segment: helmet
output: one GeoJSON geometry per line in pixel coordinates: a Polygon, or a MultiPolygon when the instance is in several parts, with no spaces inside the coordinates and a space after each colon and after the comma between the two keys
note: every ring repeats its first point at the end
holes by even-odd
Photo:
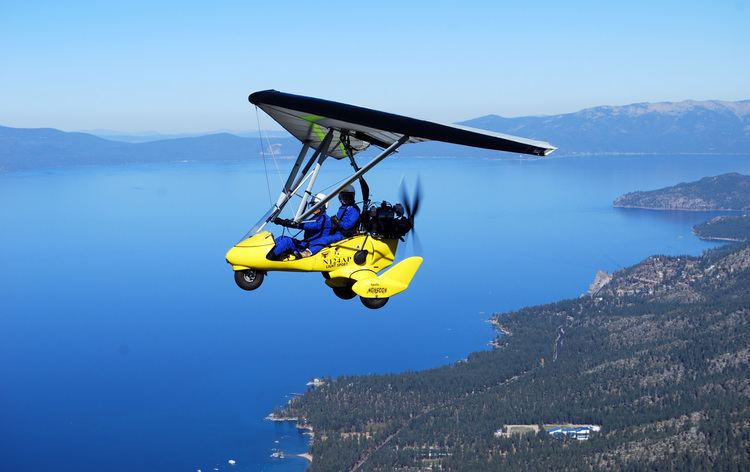
{"type": "Polygon", "coordinates": [[[345,200],[349,204],[354,204],[355,195],[355,191],[354,186],[350,184],[343,189],[339,194],[339,199],[343,204],[345,200]]]}
{"type": "MultiPolygon", "coordinates": [[[[310,208],[311,207],[322,201],[327,197],[326,195],[322,193],[317,193],[309,204],[310,208]]],[[[326,202],[321,209],[326,210],[328,206],[328,202],[326,202]]]]}

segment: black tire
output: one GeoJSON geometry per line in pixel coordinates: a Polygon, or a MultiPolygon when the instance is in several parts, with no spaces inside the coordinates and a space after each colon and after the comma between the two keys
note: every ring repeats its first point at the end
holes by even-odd
{"type": "Polygon", "coordinates": [[[236,284],[243,290],[250,291],[257,289],[262,283],[264,279],[264,272],[249,269],[243,270],[235,271],[234,275],[236,284]]]}
{"type": "Polygon", "coordinates": [[[377,309],[381,308],[386,305],[389,299],[388,297],[384,298],[372,298],[360,297],[362,304],[366,307],[370,309],[377,309]]]}
{"type": "Polygon", "coordinates": [[[356,295],[352,290],[351,286],[347,286],[343,287],[332,287],[333,292],[337,297],[342,299],[347,300],[353,299],[356,295]]]}
{"type": "Polygon", "coordinates": [[[322,274],[323,278],[327,280],[330,279],[330,274],[327,272],[322,272],[322,274]]]}

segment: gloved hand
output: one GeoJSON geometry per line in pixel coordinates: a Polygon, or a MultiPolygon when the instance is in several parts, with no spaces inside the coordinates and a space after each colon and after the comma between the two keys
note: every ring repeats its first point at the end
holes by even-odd
{"type": "Polygon", "coordinates": [[[276,217],[278,218],[274,218],[273,222],[276,224],[286,227],[291,228],[299,228],[300,224],[295,222],[292,220],[280,218],[276,217]]]}

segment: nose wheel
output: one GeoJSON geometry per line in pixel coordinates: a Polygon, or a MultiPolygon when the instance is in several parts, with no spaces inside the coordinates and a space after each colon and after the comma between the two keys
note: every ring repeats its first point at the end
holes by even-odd
{"type": "Polygon", "coordinates": [[[242,270],[235,271],[234,276],[236,284],[243,290],[250,291],[257,289],[262,283],[264,279],[264,275],[263,272],[250,269],[242,270]]]}

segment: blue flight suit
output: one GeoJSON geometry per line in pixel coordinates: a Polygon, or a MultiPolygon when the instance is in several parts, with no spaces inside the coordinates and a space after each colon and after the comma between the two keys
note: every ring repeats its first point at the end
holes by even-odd
{"type": "Polygon", "coordinates": [[[323,212],[312,220],[308,220],[302,223],[300,228],[304,230],[303,240],[294,239],[288,236],[281,236],[275,239],[275,246],[272,253],[278,258],[286,254],[309,249],[312,254],[314,254],[321,250],[327,243],[325,239],[331,230],[331,218],[323,212]]]}
{"type": "Polygon", "coordinates": [[[356,229],[360,216],[360,208],[356,205],[349,205],[345,204],[341,206],[336,215],[336,219],[338,220],[338,225],[333,232],[322,238],[324,246],[341,240],[352,235],[356,229]]]}

